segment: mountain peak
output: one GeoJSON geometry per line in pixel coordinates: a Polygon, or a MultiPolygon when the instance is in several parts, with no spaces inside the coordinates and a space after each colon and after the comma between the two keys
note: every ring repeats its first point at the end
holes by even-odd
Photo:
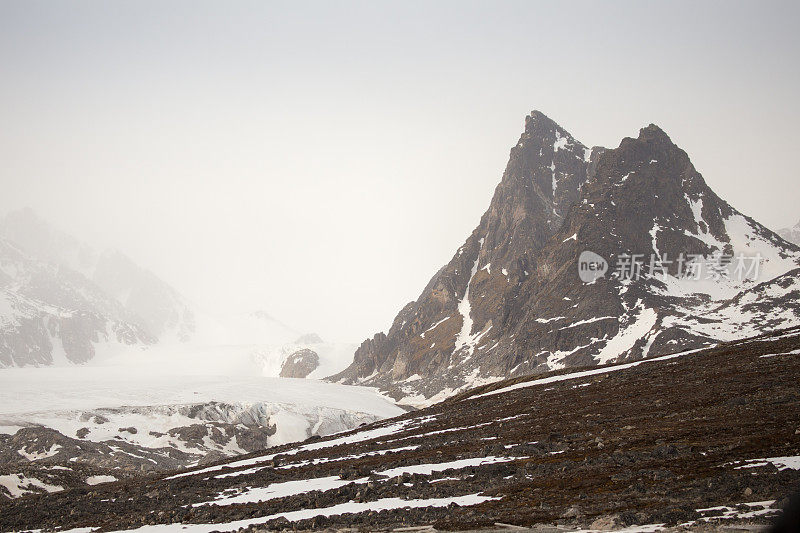
{"type": "MultiPolygon", "coordinates": [[[[772,329],[782,324],[768,315],[777,305],[786,311],[786,324],[800,316],[800,307],[788,295],[787,272],[799,272],[800,252],[784,244],[764,228],[735,210],[709,189],[685,152],[655,123],[640,129],[638,136],[624,138],[617,149],[591,151],[540,111],[533,111],[525,119],[525,131],[510,153],[509,162],[487,210],[476,227],[448,264],[436,273],[417,300],[402,308],[388,333],[367,341],[355,352],[353,365],[330,380],[379,387],[402,402],[425,406],[457,390],[509,376],[656,356],[744,335],[757,322],[772,329]],[[728,274],[694,283],[685,266],[673,258],[691,256],[713,266],[713,258],[737,253],[767,257],[759,278],[731,276],[732,263],[720,264],[728,274]],[[624,264],[624,256],[652,257],[651,269],[634,282],[614,271],[596,283],[581,283],[579,262],[582,251],[591,251],[608,265],[624,264]],[[771,280],[777,285],[762,313],[738,307],[734,297],[740,293],[745,303],[756,283],[771,280]],[[710,306],[728,305],[728,309],[706,320],[710,306]],[[653,275],[657,260],[663,262],[660,275],[653,275]]],[[[708,274],[698,261],[692,272],[708,274]]]]}
{"type": "Polygon", "coordinates": [[[665,139],[671,142],[669,137],[662,128],[655,124],[652,123],[647,126],[640,129],[639,138],[644,140],[647,139],[656,138],[665,139]]]}
{"type": "MultiPolygon", "coordinates": [[[[456,381],[470,379],[472,357],[479,355],[479,344],[502,339],[511,320],[505,312],[518,302],[516,295],[522,283],[536,271],[536,252],[543,248],[559,229],[571,208],[576,204],[589,173],[591,151],[560,126],[539,111],[534,111],[525,118],[525,131],[511,151],[508,164],[488,208],[475,229],[447,264],[435,274],[418,299],[401,309],[387,335],[378,335],[361,345],[350,368],[330,380],[378,386],[413,376],[434,373],[442,379],[456,381]]],[[[522,308],[515,308],[515,313],[523,313],[522,308]]]]}
{"type": "Polygon", "coordinates": [[[531,120],[543,120],[541,119],[547,120],[552,122],[552,119],[551,119],[546,115],[542,112],[538,110],[532,110],[530,114],[529,114],[527,118],[531,120]]]}
{"type": "Polygon", "coordinates": [[[544,132],[558,130],[564,131],[556,122],[543,113],[537,110],[533,110],[530,114],[525,117],[525,133],[544,132]]]}
{"type": "Polygon", "coordinates": [[[620,143],[618,148],[605,154],[618,165],[627,169],[623,174],[633,170],[637,164],[650,164],[656,161],[664,162],[671,161],[676,165],[687,168],[692,165],[687,154],[671,140],[667,133],[655,124],[650,124],[645,127],[641,128],[637,137],[625,137],[620,143]]]}

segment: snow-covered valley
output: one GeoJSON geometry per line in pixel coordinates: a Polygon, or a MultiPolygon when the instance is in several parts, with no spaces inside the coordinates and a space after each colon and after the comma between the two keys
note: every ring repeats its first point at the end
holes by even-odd
{"type": "Polygon", "coordinates": [[[286,325],[263,310],[203,309],[118,251],[95,249],[50,225],[28,208],[0,218],[0,475],[0,498],[12,498],[179,468],[347,430],[405,412],[373,390],[323,382],[322,378],[343,371],[352,361],[355,344],[325,342],[321,337],[286,325]]]}
{"type": "MultiPolygon", "coordinates": [[[[277,378],[281,363],[296,346],[202,346],[176,345],[129,349],[79,366],[68,363],[45,367],[11,368],[0,371],[0,454],[2,458],[0,495],[16,497],[33,492],[52,491],[100,479],[123,478],[142,472],[154,472],[197,464],[318,436],[330,435],[405,412],[372,389],[327,383],[313,379],[277,378]]],[[[321,370],[338,366],[323,346],[321,370]]],[[[329,345],[332,353],[347,353],[343,346],[329,345]]]]}
{"type": "Polygon", "coordinates": [[[9,369],[0,374],[0,431],[7,433],[34,424],[50,427],[68,435],[74,435],[81,427],[89,427],[88,439],[99,440],[119,437],[134,444],[149,446],[167,443],[142,434],[142,430],[163,431],[200,420],[229,423],[277,424],[277,432],[268,440],[271,446],[304,439],[313,434],[329,434],[355,427],[346,422],[351,418],[360,424],[404,412],[370,389],[303,379],[169,374],[149,376],[144,372],[124,374],[112,368],[40,369],[9,369]],[[183,406],[217,405],[193,416],[183,413],[183,406]],[[98,425],[87,419],[86,413],[102,413],[108,421],[98,425]],[[138,434],[121,433],[110,426],[137,427],[138,434]]]}

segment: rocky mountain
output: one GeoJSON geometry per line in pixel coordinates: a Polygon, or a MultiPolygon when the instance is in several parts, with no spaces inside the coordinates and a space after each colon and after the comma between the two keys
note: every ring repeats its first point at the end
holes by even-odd
{"type": "Polygon", "coordinates": [[[783,228],[777,232],[781,237],[788,241],[797,245],[800,245],[800,220],[795,226],[787,228],[783,228]]]}
{"type": "Polygon", "coordinates": [[[305,348],[292,353],[283,363],[279,377],[296,378],[305,378],[319,367],[319,355],[311,349],[305,348]]]}
{"type": "MultiPolygon", "coordinates": [[[[0,288],[0,333],[4,347],[0,352],[0,366],[47,365],[54,361],[82,363],[92,359],[98,350],[115,347],[104,345],[143,346],[158,344],[190,343],[199,346],[247,345],[258,346],[295,344],[300,333],[261,310],[249,312],[211,312],[198,308],[167,283],[117,250],[99,251],[48,224],[28,208],[8,214],[0,220],[0,288]],[[72,318],[58,327],[54,315],[72,318]]],[[[312,343],[319,337],[310,336],[312,343]]]]}
{"type": "Polygon", "coordinates": [[[563,531],[762,531],[800,483],[800,397],[796,388],[800,365],[800,327],[769,335],[637,362],[517,378],[477,388],[435,406],[325,438],[316,438],[179,472],[56,492],[58,477],[41,479],[17,469],[0,478],[0,485],[34,493],[0,505],[0,531],[87,531],[190,532],[237,531],[534,531],[539,533],[563,531]]]}
{"type": "Polygon", "coordinates": [[[123,345],[150,344],[157,340],[145,328],[138,317],[79,273],[64,266],[39,260],[29,255],[8,239],[0,236],[0,367],[35,365],[72,362],[81,363],[91,359],[98,348],[123,345]]]}
{"type": "Polygon", "coordinates": [[[650,357],[738,338],[800,323],[800,250],[727,204],[710,189],[687,155],[657,126],[644,127],[636,138],[625,138],[616,149],[587,148],[545,115],[534,111],[526,120],[524,133],[511,151],[510,160],[488,208],[477,227],[448,263],[437,272],[416,300],[402,308],[387,334],[380,333],[360,345],[350,367],[330,380],[378,387],[407,405],[427,405],[467,388],[512,376],[650,357]]]}
{"type": "Polygon", "coordinates": [[[56,229],[40,218],[29,208],[7,214],[0,222],[0,235],[31,256],[43,261],[82,275],[110,297],[118,301],[129,314],[138,317],[138,321],[151,337],[161,340],[188,341],[195,332],[195,316],[190,304],[173,288],[151,272],[138,266],[128,257],[116,250],[97,251],[73,237],[56,229]]]}

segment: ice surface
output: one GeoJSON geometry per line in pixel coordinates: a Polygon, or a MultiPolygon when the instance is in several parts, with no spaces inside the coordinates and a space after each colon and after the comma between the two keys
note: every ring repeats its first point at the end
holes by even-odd
{"type": "MultiPolygon", "coordinates": [[[[223,347],[220,352],[212,351],[208,353],[220,361],[203,362],[204,355],[198,355],[198,365],[181,365],[166,360],[162,366],[144,354],[140,364],[125,360],[113,365],[111,360],[101,360],[85,366],[26,368],[11,368],[0,370],[0,431],[14,433],[22,426],[37,424],[54,429],[73,438],[79,429],[88,428],[86,439],[96,442],[121,439],[132,444],[153,448],[169,446],[188,452],[199,452],[167,434],[170,429],[205,422],[201,419],[188,417],[183,406],[217,402],[221,421],[237,422],[239,415],[276,425],[276,433],[267,440],[271,446],[304,440],[311,434],[327,435],[351,429],[359,424],[399,415],[405,412],[373,389],[323,382],[315,380],[262,377],[255,366],[225,357],[228,352],[223,347]],[[98,410],[110,423],[94,423],[90,414],[98,410]],[[136,427],[137,433],[119,432],[122,427],[136,427]],[[223,367],[226,360],[231,364],[227,369],[223,367]]],[[[234,443],[209,445],[228,455],[243,453],[234,443]]],[[[30,461],[58,452],[50,450],[44,454],[30,454],[30,461]]]]}
{"type": "Polygon", "coordinates": [[[147,369],[88,367],[48,368],[11,368],[0,371],[0,417],[6,418],[29,413],[45,413],[125,406],[184,405],[215,401],[236,404],[268,403],[297,405],[311,408],[325,407],[372,414],[382,417],[395,416],[404,412],[369,388],[328,383],[315,380],[221,375],[202,375],[167,373],[153,373],[147,369]]]}

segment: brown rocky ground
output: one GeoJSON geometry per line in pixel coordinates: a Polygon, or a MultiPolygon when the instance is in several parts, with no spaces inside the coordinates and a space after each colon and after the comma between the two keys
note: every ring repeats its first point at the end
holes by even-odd
{"type": "Polygon", "coordinates": [[[571,371],[516,379],[479,388],[432,407],[331,438],[280,447],[174,477],[162,475],[22,498],[0,505],[0,530],[95,528],[107,531],[170,523],[197,524],[195,531],[228,531],[248,526],[255,530],[349,528],[368,531],[413,527],[459,530],[496,528],[498,523],[542,530],[588,527],[611,529],[647,524],[665,524],[674,529],[720,530],[735,523],[746,529],[764,524],[800,485],[800,471],[758,458],[800,457],[800,327],[788,331],[611,371],[591,369],[592,374],[571,371]],[[493,498],[477,505],[374,510],[391,498],[410,500],[438,499],[478,494],[493,498]],[[333,477],[338,486],[328,490],[281,492],[259,497],[254,490],[276,483],[333,477]],[[314,517],[313,511],[293,522],[272,515],[307,509],[320,509],[348,502],[374,508],[365,512],[314,517]],[[516,383],[518,389],[481,396],[516,383]],[[449,469],[418,466],[454,462],[449,469]],[[236,495],[251,502],[221,501],[236,495]]]}

